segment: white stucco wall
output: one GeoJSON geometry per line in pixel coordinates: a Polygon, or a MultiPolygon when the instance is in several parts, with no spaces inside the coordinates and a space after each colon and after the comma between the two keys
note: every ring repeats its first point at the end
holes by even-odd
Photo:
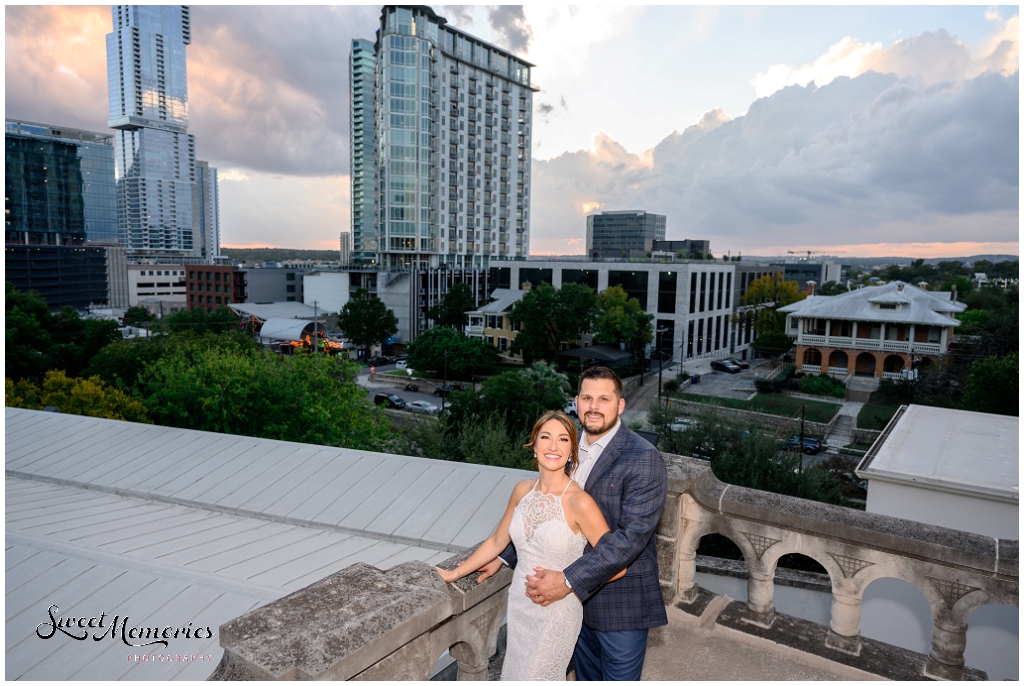
{"type": "Polygon", "coordinates": [[[314,301],[321,310],[334,313],[340,312],[349,299],[350,274],[346,272],[321,272],[304,275],[303,303],[312,306],[314,301]]]}
{"type": "Polygon", "coordinates": [[[868,512],[892,516],[998,538],[1019,540],[1019,505],[989,499],[979,496],[946,492],[933,489],[889,482],[870,478],[866,508],[868,512]]]}

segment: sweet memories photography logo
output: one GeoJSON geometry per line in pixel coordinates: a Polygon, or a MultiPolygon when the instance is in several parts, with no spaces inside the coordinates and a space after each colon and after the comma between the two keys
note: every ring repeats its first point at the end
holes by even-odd
{"type": "Polygon", "coordinates": [[[181,642],[191,639],[210,639],[215,635],[210,626],[194,627],[192,622],[183,627],[167,626],[131,626],[129,617],[116,614],[111,619],[106,611],[101,612],[99,616],[61,616],[58,605],[52,604],[47,609],[48,620],[38,623],[35,632],[40,639],[48,640],[60,634],[79,641],[85,641],[91,636],[94,641],[101,641],[106,638],[121,640],[125,645],[134,648],[159,645],[169,649],[171,640],[181,642]]]}

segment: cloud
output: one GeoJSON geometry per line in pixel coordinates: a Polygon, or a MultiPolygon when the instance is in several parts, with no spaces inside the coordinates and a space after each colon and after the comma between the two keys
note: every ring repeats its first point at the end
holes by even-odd
{"type": "Polygon", "coordinates": [[[747,114],[731,120],[720,110],[709,112],[696,124],[669,136],[644,154],[632,153],[602,132],[597,135],[590,149],[534,161],[531,249],[543,252],[564,249],[564,239],[584,233],[584,207],[598,204],[603,209],[641,209],[668,215],[668,238],[708,237],[721,249],[753,251],[759,246],[821,244],[825,234],[836,243],[886,243],[898,235],[901,242],[1016,241],[1018,232],[1019,77],[987,72],[957,84],[929,85],[921,78],[869,72],[856,78],[838,77],[826,86],[790,86],[752,104],[747,114]]]}
{"type": "Polygon", "coordinates": [[[491,28],[504,40],[500,41],[503,47],[514,53],[523,53],[527,51],[533,38],[532,30],[528,22],[522,5],[500,5],[490,9],[488,18],[491,28]]]}
{"type": "Polygon", "coordinates": [[[758,97],[764,97],[790,85],[827,84],[839,76],[855,77],[870,71],[906,76],[919,76],[927,84],[959,81],[991,70],[1007,76],[1017,71],[1019,52],[1019,16],[1004,21],[996,10],[988,10],[985,17],[995,25],[995,32],[973,50],[943,29],[935,32],[925,32],[915,37],[895,41],[890,48],[884,49],[881,43],[866,43],[850,37],[845,37],[812,63],[798,67],[782,64],[773,65],[765,72],[758,74],[751,82],[758,97]]]}

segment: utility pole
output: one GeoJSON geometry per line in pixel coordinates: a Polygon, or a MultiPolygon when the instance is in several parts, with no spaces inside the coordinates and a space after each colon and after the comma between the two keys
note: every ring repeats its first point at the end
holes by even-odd
{"type": "Polygon", "coordinates": [[[804,440],[805,416],[805,403],[801,403],[801,416],[800,433],[799,440],[800,438],[799,446],[800,464],[799,471],[802,475],[803,462],[804,446],[803,442],[804,440]]]}
{"type": "Polygon", "coordinates": [[[314,348],[313,353],[316,354],[319,345],[318,334],[318,316],[317,301],[315,300],[313,301],[314,311],[314,329],[313,336],[314,348]]]}
{"type": "Polygon", "coordinates": [[[443,366],[443,383],[441,391],[441,413],[443,413],[445,409],[445,401],[447,390],[446,374],[447,360],[447,348],[443,352],[444,359],[443,366]]]}

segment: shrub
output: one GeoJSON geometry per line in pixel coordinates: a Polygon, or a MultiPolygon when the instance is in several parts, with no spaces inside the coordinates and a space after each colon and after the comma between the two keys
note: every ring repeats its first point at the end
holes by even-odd
{"type": "Polygon", "coordinates": [[[805,393],[820,395],[830,395],[834,397],[841,398],[845,396],[846,389],[845,384],[824,374],[814,376],[809,375],[800,377],[799,382],[800,390],[805,393]]]}

